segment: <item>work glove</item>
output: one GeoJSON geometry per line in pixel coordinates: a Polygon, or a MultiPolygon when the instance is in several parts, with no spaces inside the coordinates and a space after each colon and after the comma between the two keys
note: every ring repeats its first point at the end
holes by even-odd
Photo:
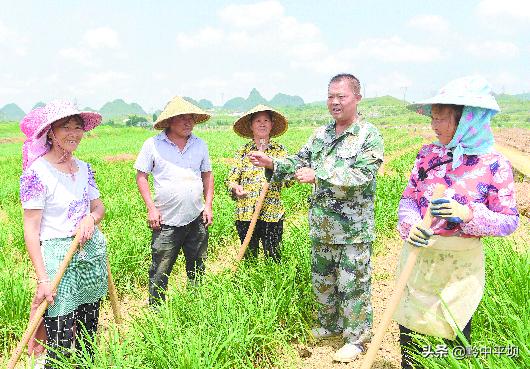
{"type": "Polygon", "coordinates": [[[434,233],[430,228],[426,228],[421,222],[412,226],[409,232],[408,236],[407,241],[414,246],[419,247],[425,247],[429,245],[429,241],[431,237],[434,233]]]}
{"type": "Polygon", "coordinates": [[[454,223],[465,223],[469,222],[472,218],[472,211],[467,205],[462,205],[456,201],[452,199],[443,198],[439,198],[431,201],[431,205],[430,210],[432,215],[446,220],[446,221],[454,223]]]}

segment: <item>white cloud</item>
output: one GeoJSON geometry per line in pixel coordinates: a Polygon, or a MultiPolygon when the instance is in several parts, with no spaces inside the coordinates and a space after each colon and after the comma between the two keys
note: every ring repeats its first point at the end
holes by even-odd
{"type": "Polygon", "coordinates": [[[383,75],[379,75],[363,85],[365,88],[366,97],[372,97],[390,94],[391,95],[397,97],[401,97],[405,95],[408,88],[413,85],[412,81],[408,76],[401,73],[395,72],[391,72],[383,75]]]}
{"type": "Polygon", "coordinates": [[[90,29],[85,32],[84,36],[84,40],[89,47],[94,48],[109,48],[114,49],[119,46],[119,41],[118,34],[112,28],[106,27],[100,27],[98,28],[90,29]]]}
{"type": "Polygon", "coordinates": [[[219,12],[220,19],[225,23],[238,28],[256,28],[268,25],[284,17],[284,7],[277,1],[264,1],[253,4],[243,5],[228,5],[219,12]]]}
{"type": "Polygon", "coordinates": [[[518,19],[530,19],[530,2],[527,0],[505,0],[501,1],[497,0],[483,0],[478,4],[476,9],[478,14],[482,16],[497,18],[498,17],[506,17],[518,19]]]}
{"type": "Polygon", "coordinates": [[[2,51],[2,47],[6,47],[6,53],[13,53],[18,56],[26,56],[28,51],[28,47],[27,46],[29,42],[27,38],[22,36],[17,32],[9,28],[4,24],[0,20],[0,51],[2,51]]]}
{"type": "Polygon", "coordinates": [[[80,47],[74,47],[72,48],[66,48],[59,50],[59,55],[66,59],[72,60],[84,66],[90,67],[93,66],[97,66],[98,64],[94,59],[93,55],[88,49],[80,47]]]}
{"type": "Polygon", "coordinates": [[[96,87],[107,86],[113,83],[129,79],[131,77],[126,74],[121,72],[111,71],[105,71],[99,72],[88,73],[84,82],[84,85],[91,87],[96,87]]]}
{"type": "Polygon", "coordinates": [[[356,48],[351,50],[352,55],[356,55],[364,57],[370,57],[380,61],[389,63],[412,62],[424,63],[433,62],[442,59],[442,54],[438,48],[430,46],[421,46],[406,42],[398,37],[392,37],[390,38],[374,38],[361,41],[356,48]]]}
{"type": "Polygon", "coordinates": [[[112,95],[117,96],[126,97],[126,90],[123,83],[131,80],[131,76],[125,73],[112,70],[105,70],[103,71],[91,72],[85,73],[79,76],[76,81],[65,86],[65,89],[68,94],[80,97],[92,95],[103,96],[107,96],[108,100],[112,95]],[[108,91],[112,91],[110,96],[108,95],[108,91]]]}
{"type": "Polygon", "coordinates": [[[295,18],[284,14],[284,7],[277,1],[266,1],[258,3],[243,5],[229,5],[219,11],[218,16],[221,23],[220,27],[206,27],[194,32],[184,33],[178,33],[176,37],[176,45],[183,50],[201,50],[209,54],[214,49],[225,54],[230,53],[237,53],[243,57],[250,55],[255,56],[271,57],[275,55],[281,55],[290,60],[286,64],[297,65],[304,64],[317,70],[322,70],[321,64],[323,59],[328,58],[329,49],[322,40],[320,29],[313,24],[301,22],[295,18]]]}
{"type": "Polygon", "coordinates": [[[196,33],[189,33],[191,34],[181,33],[177,34],[177,44],[180,48],[185,49],[189,49],[209,47],[213,46],[218,45],[222,42],[225,37],[224,30],[218,29],[211,27],[207,27],[202,29],[196,33]]]}
{"type": "Polygon", "coordinates": [[[439,33],[447,32],[449,29],[449,22],[444,18],[440,16],[434,15],[419,15],[410,19],[407,23],[408,26],[414,28],[424,31],[439,33]]]}
{"type": "Polygon", "coordinates": [[[485,58],[513,58],[519,56],[519,48],[515,44],[511,42],[493,41],[486,41],[480,43],[476,42],[469,44],[466,49],[472,55],[476,57],[485,58]]]}
{"type": "Polygon", "coordinates": [[[484,75],[488,80],[491,84],[494,92],[499,93],[515,93],[525,91],[530,91],[530,80],[524,75],[518,74],[518,73],[506,70],[499,70],[495,71],[489,71],[484,73],[484,75]]]}
{"type": "Polygon", "coordinates": [[[120,44],[118,34],[112,29],[108,27],[99,27],[85,31],[82,39],[77,46],[64,48],[59,50],[59,55],[65,59],[74,61],[86,67],[98,67],[102,65],[102,60],[111,57],[121,58],[122,59],[126,57],[125,53],[119,49],[120,44]],[[108,49],[112,49],[111,53],[108,49]]]}

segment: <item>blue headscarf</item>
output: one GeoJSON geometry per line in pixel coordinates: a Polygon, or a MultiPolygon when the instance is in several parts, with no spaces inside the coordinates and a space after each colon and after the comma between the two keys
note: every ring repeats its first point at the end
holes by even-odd
{"type": "MultiPolygon", "coordinates": [[[[491,119],[498,111],[485,108],[469,106],[465,106],[460,120],[452,140],[445,146],[449,149],[453,152],[453,169],[459,168],[463,161],[463,155],[476,155],[485,154],[491,152],[494,144],[494,138],[490,123],[491,119]]],[[[437,145],[444,146],[438,140],[437,145]]]]}

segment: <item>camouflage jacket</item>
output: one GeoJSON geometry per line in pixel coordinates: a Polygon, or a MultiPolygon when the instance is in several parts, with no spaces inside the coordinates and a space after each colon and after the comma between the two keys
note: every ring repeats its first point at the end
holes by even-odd
{"type": "Polygon", "coordinates": [[[311,239],[315,242],[333,244],[348,244],[374,241],[375,237],[374,202],[377,171],[383,160],[383,140],[377,128],[359,116],[358,121],[337,137],[334,123],[318,128],[303,148],[295,155],[282,159],[274,159],[273,180],[279,180],[302,167],[309,167],[315,170],[316,182],[310,200],[309,222],[311,239]]]}

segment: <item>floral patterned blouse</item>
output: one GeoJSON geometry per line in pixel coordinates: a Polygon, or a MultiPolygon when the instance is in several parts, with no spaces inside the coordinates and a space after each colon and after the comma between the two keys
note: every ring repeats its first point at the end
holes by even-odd
{"type": "MultiPolygon", "coordinates": [[[[235,162],[228,175],[226,182],[229,189],[231,183],[242,185],[244,190],[247,191],[247,197],[240,199],[236,199],[236,220],[243,221],[250,221],[263,184],[266,182],[265,173],[264,169],[254,166],[250,161],[248,157],[248,153],[258,150],[254,141],[250,141],[239,149],[236,153],[234,157],[235,162]]],[[[266,222],[276,222],[282,219],[285,211],[281,198],[281,188],[291,186],[294,181],[282,182],[271,182],[260,213],[259,218],[266,222]]],[[[264,153],[273,158],[282,158],[287,156],[287,152],[283,145],[270,141],[264,153]]]]}
{"type": "Polygon", "coordinates": [[[422,147],[418,154],[407,186],[400,201],[398,212],[399,217],[398,230],[403,239],[407,238],[411,226],[421,221],[426,211],[436,184],[442,184],[447,187],[444,196],[455,200],[461,204],[469,206],[473,212],[473,219],[467,223],[457,224],[435,217],[432,228],[435,234],[445,236],[477,237],[488,236],[504,236],[510,234],[517,228],[519,216],[516,207],[513,176],[511,165],[503,155],[494,151],[490,153],[481,155],[464,155],[463,163],[456,170],[452,168],[451,157],[447,148],[433,144],[429,144],[422,147]]]}
{"type": "Polygon", "coordinates": [[[90,213],[90,201],[99,198],[100,194],[94,178],[94,173],[88,163],[75,159],[79,169],[73,176],[58,170],[44,158],[40,157],[23,172],[20,179],[20,197],[23,209],[43,209],[41,222],[40,237],[41,241],[52,239],[69,237],[74,235],[81,220],[90,213]]]}

